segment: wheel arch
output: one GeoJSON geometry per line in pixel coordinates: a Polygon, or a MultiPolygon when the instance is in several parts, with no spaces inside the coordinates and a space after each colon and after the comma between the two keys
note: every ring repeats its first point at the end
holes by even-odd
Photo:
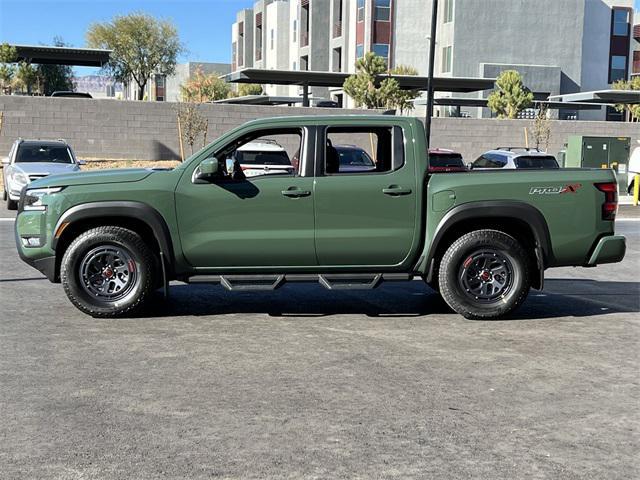
{"type": "Polygon", "coordinates": [[[136,231],[159,255],[159,260],[162,264],[162,270],[166,280],[173,277],[174,254],[172,240],[167,223],[159,212],[148,204],[132,201],[109,201],[105,202],[93,202],[77,205],[69,209],[62,214],[55,226],[51,246],[56,253],[55,271],[54,278],[59,281],[60,265],[64,253],[73,240],[80,234],[92,228],[110,223],[136,231]],[[61,230],[59,236],[54,235],[61,230]]]}
{"type": "Polygon", "coordinates": [[[437,262],[455,239],[471,231],[483,229],[495,229],[511,235],[525,245],[526,249],[531,255],[532,268],[539,273],[538,278],[532,279],[534,288],[540,289],[543,287],[544,269],[553,261],[553,253],[550,234],[547,223],[542,213],[536,208],[524,202],[512,201],[484,201],[463,204],[453,208],[441,219],[436,228],[427,255],[427,269],[426,279],[428,283],[433,282],[437,275],[436,268],[437,262]]]}

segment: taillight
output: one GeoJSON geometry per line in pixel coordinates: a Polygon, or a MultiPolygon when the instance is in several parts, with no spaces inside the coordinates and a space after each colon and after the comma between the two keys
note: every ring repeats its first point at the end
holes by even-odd
{"type": "Polygon", "coordinates": [[[597,183],[593,185],[605,194],[605,201],[602,206],[602,220],[614,221],[615,219],[618,207],[618,185],[614,182],[609,182],[607,183],[597,183]]]}

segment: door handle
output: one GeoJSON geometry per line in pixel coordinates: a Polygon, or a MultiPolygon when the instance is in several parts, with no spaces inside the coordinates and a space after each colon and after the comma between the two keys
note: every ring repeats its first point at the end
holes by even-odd
{"type": "Polygon", "coordinates": [[[391,185],[388,187],[383,189],[382,192],[387,195],[394,196],[407,195],[412,193],[412,190],[410,188],[406,188],[395,185],[391,185]]]}
{"type": "Polygon", "coordinates": [[[281,192],[283,196],[291,198],[295,198],[306,197],[311,195],[311,192],[307,190],[301,190],[296,187],[290,187],[290,188],[281,192]]]}

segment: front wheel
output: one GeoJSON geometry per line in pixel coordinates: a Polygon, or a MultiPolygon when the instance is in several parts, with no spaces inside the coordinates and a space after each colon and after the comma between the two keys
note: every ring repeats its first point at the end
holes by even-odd
{"type": "Polygon", "coordinates": [[[153,276],[154,262],[153,254],[148,246],[136,232],[116,226],[101,226],[84,232],[73,241],[64,254],[61,264],[61,279],[65,292],[72,303],[80,310],[94,317],[115,317],[132,314],[141,308],[154,288],[153,276]]]}
{"type": "Polygon", "coordinates": [[[440,292],[446,302],[453,310],[467,318],[478,319],[495,319],[505,316],[517,308],[527,297],[530,287],[529,263],[527,253],[518,241],[511,236],[497,230],[478,230],[466,234],[457,239],[445,253],[440,264],[439,279],[440,292]]]}

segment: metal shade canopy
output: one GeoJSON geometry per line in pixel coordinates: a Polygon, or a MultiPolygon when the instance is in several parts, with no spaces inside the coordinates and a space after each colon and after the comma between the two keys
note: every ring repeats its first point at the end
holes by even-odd
{"type": "Polygon", "coordinates": [[[13,45],[16,49],[17,61],[25,61],[36,64],[50,64],[76,66],[80,66],[103,67],[108,61],[112,50],[47,46],[13,45]]]}
{"type": "Polygon", "coordinates": [[[602,90],[550,96],[549,100],[553,101],[568,102],[591,103],[613,105],[611,104],[640,104],[640,91],[634,90],[617,90],[611,89],[609,90],[602,90]]]}
{"type": "MultiPolygon", "coordinates": [[[[272,70],[264,69],[254,69],[250,68],[230,73],[220,77],[228,83],[249,83],[283,85],[293,85],[327,87],[342,87],[345,80],[352,74],[341,72],[272,70]]],[[[467,93],[488,90],[494,87],[495,79],[485,78],[450,77],[435,77],[433,85],[435,91],[456,92],[467,93]]],[[[397,80],[401,89],[427,90],[427,77],[406,75],[378,75],[378,82],[390,77],[397,80]]]]}
{"type": "Polygon", "coordinates": [[[248,95],[244,96],[224,99],[213,101],[212,103],[234,104],[257,105],[286,105],[299,103],[303,103],[303,97],[298,96],[294,97],[282,96],[252,95],[248,95]]]}
{"type": "MultiPolygon", "coordinates": [[[[435,98],[434,101],[435,105],[440,106],[473,107],[488,107],[488,99],[469,98],[443,97],[445,98],[435,98]]],[[[551,109],[587,110],[599,110],[606,105],[590,103],[569,103],[563,102],[541,101],[535,100],[532,106],[544,105],[551,109]]],[[[415,105],[427,105],[427,99],[417,99],[413,101],[415,105]]]]}

